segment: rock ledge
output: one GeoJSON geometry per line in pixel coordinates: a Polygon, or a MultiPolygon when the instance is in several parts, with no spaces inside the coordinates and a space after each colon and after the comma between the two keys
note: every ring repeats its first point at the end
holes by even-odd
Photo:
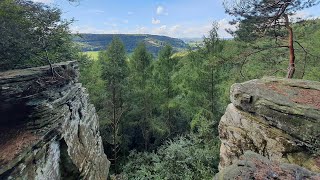
{"type": "Polygon", "coordinates": [[[76,62],[71,61],[53,65],[56,72],[55,76],[52,76],[49,66],[9,71],[0,73],[0,166],[0,179],[88,179],[103,180],[107,179],[108,171],[110,163],[104,153],[101,139],[99,131],[99,123],[94,107],[89,101],[88,95],[86,91],[78,81],[78,67],[76,62]]]}
{"type": "Polygon", "coordinates": [[[222,142],[220,154],[221,159],[220,164],[220,170],[224,169],[228,166],[235,164],[246,151],[252,151],[261,155],[274,162],[296,164],[314,172],[320,172],[320,89],[320,83],[312,81],[283,79],[269,77],[257,80],[254,80],[239,84],[234,84],[231,89],[231,102],[220,122],[219,129],[220,138],[222,142]]]}

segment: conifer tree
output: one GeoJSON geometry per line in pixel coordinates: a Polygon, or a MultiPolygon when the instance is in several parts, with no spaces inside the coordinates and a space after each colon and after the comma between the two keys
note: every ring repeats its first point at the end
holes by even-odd
{"type": "Polygon", "coordinates": [[[176,65],[178,61],[177,60],[177,59],[172,58],[173,52],[173,50],[171,46],[167,45],[159,52],[159,59],[155,63],[154,73],[155,85],[156,86],[155,90],[157,93],[158,103],[158,107],[159,105],[162,116],[162,118],[171,132],[169,133],[173,133],[173,131],[177,131],[177,129],[175,129],[175,114],[173,105],[171,103],[176,94],[173,89],[172,76],[175,70],[176,65]]]}
{"type": "Polygon", "coordinates": [[[137,47],[134,51],[132,56],[130,60],[130,86],[131,92],[130,96],[132,104],[131,114],[134,121],[136,121],[138,126],[141,131],[142,136],[144,144],[144,148],[146,151],[149,147],[150,134],[152,130],[152,120],[151,118],[153,102],[152,101],[152,89],[150,81],[152,73],[151,65],[152,61],[152,54],[148,53],[146,47],[144,43],[139,43],[137,47]]]}
{"type": "Polygon", "coordinates": [[[101,53],[99,58],[101,62],[102,66],[102,79],[105,80],[107,88],[108,96],[106,104],[107,108],[105,109],[107,110],[106,115],[109,120],[109,125],[111,136],[110,144],[112,144],[112,161],[116,172],[117,170],[117,163],[119,147],[121,137],[120,132],[120,127],[123,116],[127,109],[127,107],[124,96],[126,93],[128,70],[126,60],[126,53],[124,45],[118,37],[114,37],[107,50],[101,53]]]}
{"type": "MultiPolygon", "coordinates": [[[[287,78],[292,78],[294,74],[295,70],[295,53],[294,44],[295,42],[293,30],[290,20],[289,16],[295,14],[296,12],[315,5],[319,3],[319,0],[239,0],[224,0],[224,5],[226,9],[227,13],[236,17],[233,23],[240,22],[240,33],[243,32],[243,28],[250,28],[250,36],[261,36],[273,34],[277,40],[279,36],[278,31],[282,28],[286,29],[288,33],[287,40],[288,41],[286,46],[289,50],[289,65],[287,74],[287,78]]],[[[279,47],[283,47],[285,46],[279,43],[279,47]]]]}

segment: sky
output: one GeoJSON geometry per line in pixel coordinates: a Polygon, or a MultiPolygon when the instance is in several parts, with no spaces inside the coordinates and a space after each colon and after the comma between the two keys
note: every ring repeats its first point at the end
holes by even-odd
{"type": "MultiPolygon", "coordinates": [[[[63,14],[63,18],[76,20],[71,27],[72,32],[83,33],[114,34],[150,34],[163,35],[180,38],[200,38],[207,34],[211,28],[213,22],[217,22],[220,26],[219,31],[219,37],[226,38],[232,37],[224,30],[229,28],[234,29],[228,22],[232,19],[225,12],[222,3],[223,0],[81,0],[77,3],[71,3],[66,0],[32,0],[38,2],[42,2],[62,9],[63,14]]],[[[298,12],[296,16],[304,18],[316,17],[320,17],[320,6],[298,12]]]]}

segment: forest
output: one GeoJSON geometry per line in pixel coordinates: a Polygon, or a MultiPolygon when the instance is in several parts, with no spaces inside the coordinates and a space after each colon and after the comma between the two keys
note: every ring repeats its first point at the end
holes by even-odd
{"type": "MultiPolygon", "coordinates": [[[[91,59],[85,55],[81,55],[81,80],[88,89],[91,99],[98,111],[101,124],[101,131],[108,156],[113,158],[113,172],[132,179],[140,179],[144,177],[152,177],[152,179],[208,179],[218,172],[219,152],[218,123],[229,102],[229,88],[235,83],[267,76],[286,77],[288,53],[286,49],[278,49],[274,47],[274,40],[270,38],[260,38],[254,41],[245,41],[238,38],[230,40],[221,40],[217,35],[217,25],[214,24],[209,36],[204,38],[205,46],[196,50],[189,50],[184,56],[176,56],[169,45],[163,48],[155,60],[148,51],[143,43],[138,46],[130,58],[126,56],[124,48],[119,38],[115,37],[110,45],[100,53],[97,60],[91,59]]],[[[303,47],[296,49],[297,69],[294,77],[311,80],[318,80],[320,69],[318,65],[319,53],[319,20],[310,20],[294,24],[297,39],[303,47]]]]}
{"type": "MultiPolygon", "coordinates": [[[[50,64],[73,59],[78,60],[80,67],[80,81],[86,88],[97,111],[100,123],[100,130],[106,154],[111,162],[110,178],[138,179],[211,179],[218,171],[220,142],[218,135],[218,124],[229,102],[229,89],[232,84],[266,76],[286,77],[318,81],[320,76],[320,19],[299,20],[283,23],[278,15],[275,26],[268,27],[267,16],[285,7],[279,5],[268,12],[245,14],[241,10],[229,9],[225,4],[227,12],[236,17],[245,17],[236,19],[239,28],[231,34],[235,37],[231,39],[220,38],[218,34],[219,24],[213,21],[209,34],[203,38],[203,46],[190,47],[182,53],[177,53],[171,45],[164,45],[156,56],[149,50],[143,40],[134,47],[126,47],[120,35],[113,35],[110,43],[101,50],[97,58],[93,58],[81,52],[81,48],[74,41],[74,35],[70,31],[69,26],[72,22],[63,20],[59,9],[50,7],[43,4],[20,0],[2,0],[0,4],[0,32],[7,35],[0,37],[0,71],[50,64]],[[289,24],[293,34],[288,41],[288,28],[289,24]],[[128,54],[128,48],[133,48],[132,53],[128,54]],[[290,50],[294,47],[294,59],[290,50]]],[[[283,13],[293,13],[298,10],[311,6],[317,3],[305,4],[295,0],[301,4],[290,5],[283,13]]],[[[53,70],[53,76],[60,76],[53,70]]]]}

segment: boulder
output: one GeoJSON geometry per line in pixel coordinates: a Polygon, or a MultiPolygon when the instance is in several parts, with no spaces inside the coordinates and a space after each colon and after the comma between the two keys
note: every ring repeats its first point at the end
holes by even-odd
{"type": "Polygon", "coordinates": [[[267,77],[259,80],[254,80],[239,84],[234,84],[231,89],[231,102],[220,122],[219,127],[220,140],[222,141],[220,153],[221,158],[219,168],[221,170],[228,166],[237,162],[244,152],[249,150],[257,153],[275,162],[296,164],[315,172],[320,172],[320,95],[320,83],[312,81],[289,79],[283,79],[271,77],[267,77]]]}
{"type": "Polygon", "coordinates": [[[241,179],[245,180],[252,179],[269,179],[280,180],[284,179],[289,180],[297,180],[306,179],[315,180],[320,179],[320,174],[312,172],[306,169],[299,166],[290,164],[274,162],[263,156],[259,154],[255,153],[251,151],[246,151],[240,158],[239,160],[232,165],[222,170],[217,174],[215,175],[214,180],[228,180],[241,179]]]}

